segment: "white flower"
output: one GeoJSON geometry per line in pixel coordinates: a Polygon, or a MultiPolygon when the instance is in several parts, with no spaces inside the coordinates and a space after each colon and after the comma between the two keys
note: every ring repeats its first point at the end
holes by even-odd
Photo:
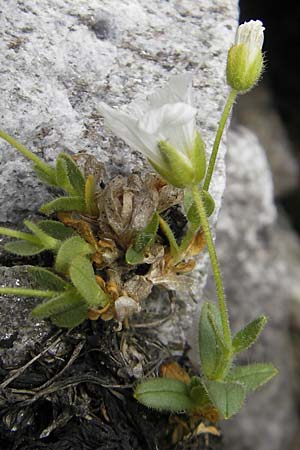
{"type": "Polygon", "coordinates": [[[258,80],[263,70],[263,58],[262,49],[264,38],[264,29],[262,22],[258,20],[252,20],[239,26],[237,31],[234,45],[229,51],[227,65],[227,78],[229,85],[238,91],[244,92],[252,88],[258,80]]]}
{"type": "Polygon", "coordinates": [[[143,153],[152,165],[169,183],[179,187],[197,183],[203,178],[205,171],[205,155],[203,142],[196,131],[195,124],[196,109],[192,105],[191,93],[192,88],[190,75],[180,75],[172,78],[167,86],[150,95],[143,103],[130,105],[126,114],[101,103],[99,109],[105,120],[106,125],[118,136],[124,140],[128,145],[143,153]]]}

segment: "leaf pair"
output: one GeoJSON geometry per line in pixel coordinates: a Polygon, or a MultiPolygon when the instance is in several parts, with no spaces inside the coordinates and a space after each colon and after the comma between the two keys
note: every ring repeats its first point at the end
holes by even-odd
{"type": "MultiPolygon", "coordinates": [[[[98,214],[98,208],[95,199],[95,178],[91,175],[85,180],[84,176],[73,160],[72,157],[62,152],[57,159],[55,170],[55,176],[54,185],[61,188],[70,195],[57,198],[41,207],[40,211],[47,215],[61,211],[76,211],[83,212],[89,215],[94,216],[98,214]]],[[[37,174],[43,181],[48,182],[46,177],[41,176],[39,167],[37,174]]],[[[53,184],[53,180],[51,180],[49,184],[53,184]]]]}
{"type": "Polygon", "coordinates": [[[44,220],[36,224],[26,219],[24,222],[25,226],[33,233],[27,233],[2,227],[0,227],[0,234],[12,237],[18,238],[18,240],[5,244],[5,249],[10,252],[22,256],[29,256],[38,254],[46,250],[57,251],[64,240],[70,237],[74,234],[73,230],[59,222],[51,220],[44,220]]]}
{"type": "Polygon", "coordinates": [[[80,247],[79,237],[72,237],[62,245],[57,256],[56,267],[61,272],[67,272],[71,282],[68,282],[48,270],[35,267],[31,267],[30,272],[33,276],[36,283],[43,289],[58,292],[47,301],[37,306],[32,312],[34,316],[41,318],[51,318],[52,322],[61,327],[75,327],[87,318],[87,312],[89,308],[93,308],[104,307],[108,301],[108,296],[98,285],[95,278],[93,267],[87,256],[91,252],[91,248],[82,240],[80,247]]]}
{"type": "Polygon", "coordinates": [[[135,391],[135,398],[146,406],[173,412],[197,410],[201,412],[202,408],[208,405],[215,407],[223,419],[228,419],[239,411],[243,405],[248,392],[255,390],[267,382],[277,374],[277,369],[271,364],[253,364],[233,367],[233,360],[236,354],[247,349],[256,341],[266,322],[266,317],[262,316],[254,320],[235,335],[230,346],[226,345],[222,330],[221,318],[218,308],[210,303],[205,303],[201,311],[199,325],[199,350],[203,377],[193,377],[187,385],[182,381],[165,378],[158,378],[147,380],[139,384],[135,391]]]}
{"type": "Polygon", "coordinates": [[[264,315],[254,320],[246,326],[234,336],[230,348],[225,342],[222,330],[220,314],[218,308],[214,305],[206,302],[202,307],[199,324],[199,349],[200,359],[203,375],[203,384],[212,403],[226,419],[237,413],[242,406],[244,402],[246,395],[249,391],[254,390],[271,379],[277,372],[276,368],[271,364],[254,364],[246,366],[242,366],[232,367],[235,355],[247,349],[254,344],[265,325],[267,320],[264,315]]]}

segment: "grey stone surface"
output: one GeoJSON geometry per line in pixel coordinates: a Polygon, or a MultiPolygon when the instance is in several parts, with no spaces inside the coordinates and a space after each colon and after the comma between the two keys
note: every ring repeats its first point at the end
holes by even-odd
{"type": "MultiPolygon", "coordinates": [[[[153,0],[91,0],[87,2],[66,0],[19,1],[11,0],[5,4],[1,14],[0,66],[1,78],[1,127],[46,160],[52,162],[60,151],[75,152],[85,150],[98,156],[112,174],[123,173],[148,167],[142,156],[132,151],[103,128],[103,121],[97,110],[97,103],[104,101],[112,106],[119,106],[141,98],[164,83],[174,74],[190,71],[194,72],[195,104],[199,111],[198,125],[210,151],[219,117],[226,97],[225,69],[227,51],[234,39],[238,13],[237,0],[173,0],[169,1],[153,0]]],[[[0,187],[0,222],[18,226],[23,218],[36,212],[40,204],[52,194],[34,178],[29,163],[1,140],[0,145],[1,168],[0,187]]],[[[217,206],[214,222],[217,216],[225,183],[224,166],[225,145],[223,141],[212,187],[217,206]]],[[[183,329],[189,329],[195,308],[192,303],[186,306],[180,329],[177,318],[165,332],[172,334],[181,342],[184,337],[183,329]]],[[[196,297],[201,299],[201,289],[205,282],[207,257],[203,257],[199,262],[196,297]]],[[[3,311],[8,303],[18,310],[19,306],[17,299],[1,298],[3,311]]],[[[15,332],[16,320],[11,324],[11,334],[15,332]]],[[[23,313],[23,325],[27,323],[27,315],[23,313]]],[[[9,325],[10,316],[5,319],[9,325]]]]}
{"type": "Polygon", "coordinates": [[[273,175],[274,191],[275,196],[281,196],[286,194],[290,191],[297,188],[299,176],[299,165],[295,155],[293,147],[279,114],[275,107],[270,91],[266,83],[260,83],[255,89],[248,94],[240,97],[235,107],[232,122],[246,126],[254,132],[258,138],[266,154],[273,175]]]}
{"type": "MultiPolygon", "coordinates": [[[[241,362],[245,364],[249,362],[272,362],[279,368],[279,374],[274,380],[257,392],[249,396],[244,409],[235,417],[223,424],[224,434],[224,450],[271,450],[290,449],[292,440],[298,427],[295,396],[293,386],[292,348],[288,330],[290,301],[300,296],[300,282],[299,278],[300,260],[299,242],[290,229],[284,228],[276,222],[276,213],[273,201],[273,186],[270,172],[264,152],[255,135],[247,129],[241,127],[230,133],[227,158],[227,184],[223,203],[217,226],[217,248],[223,273],[230,317],[235,332],[259,315],[266,314],[270,320],[258,341],[248,352],[241,356],[241,362]]],[[[210,298],[213,294],[212,280],[210,279],[206,295],[210,298]]]]}

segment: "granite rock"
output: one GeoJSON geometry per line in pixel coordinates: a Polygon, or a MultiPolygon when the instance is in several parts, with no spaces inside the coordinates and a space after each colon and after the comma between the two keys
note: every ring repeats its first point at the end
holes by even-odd
{"type": "MultiPolygon", "coordinates": [[[[205,0],[198,2],[191,0],[152,1],[140,0],[91,0],[87,2],[75,2],[71,0],[17,0],[13,0],[7,3],[1,14],[0,66],[1,74],[1,127],[48,162],[53,162],[60,151],[75,152],[83,150],[96,155],[107,167],[110,174],[125,173],[136,170],[148,170],[148,166],[142,156],[129,148],[105,129],[97,107],[100,101],[119,107],[133,100],[138,100],[167,81],[171,75],[188,71],[194,73],[195,105],[198,109],[198,125],[210,151],[217,125],[226,97],[225,68],[227,51],[234,39],[238,13],[237,0],[205,0]]],[[[53,194],[35,179],[29,162],[1,140],[0,145],[0,221],[6,225],[19,226],[22,219],[36,213],[40,204],[53,194]]],[[[178,318],[164,330],[167,340],[185,340],[184,330],[190,329],[195,307],[192,303],[185,306],[179,323],[178,318]]],[[[212,193],[216,201],[215,222],[220,206],[225,181],[224,164],[225,142],[223,140],[212,186],[212,193]]],[[[198,285],[196,295],[200,299],[207,272],[207,256],[200,258],[196,276],[198,285]]],[[[31,333],[26,313],[20,325],[6,316],[7,326],[13,336],[17,327],[24,326],[31,333]]],[[[2,314],[13,305],[17,311],[21,303],[15,298],[2,297],[1,302],[2,314]]],[[[13,345],[10,350],[16,359],[23,357],[26,346],[19,352],[13,345]]],[[[16,270],[7,268],[5,273],[12,271],[12,281],[16,270]]]]}

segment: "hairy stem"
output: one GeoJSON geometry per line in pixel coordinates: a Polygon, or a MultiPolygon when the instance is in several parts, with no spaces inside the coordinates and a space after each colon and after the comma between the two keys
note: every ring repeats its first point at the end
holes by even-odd
{"type": "Polygon", "coordinates": [[[194,185],[192,189],[193,196],[201,222],[201,224],[204,234],[210,258],[212,269],[214,276],[216,287],[218,299],[222,325],[223,332],[226,345],[230,348],[231,346],[231,335],[228,317],[226,302],[220,268],[214,244],[211,232],[206,214],[205,207],[202,197],[201,192],[199,192],[198,186],[194,185]]]}
{"type": "Polygon", "coordinates": [[[210,158],[209,165],[207,171],[206,176],[203,187],[203,190],[208,191],[210,184],[215,165],[220,143],[224,129],[226,123],[228,118],[234,102],[238,94],[238,92],[232,89],[230,92],[225,105],[220,121],[213,146],[212,152],[210,158]]]}
{"type": "Polygon", "coordinates": [[[32,297],[45,297],[43,298],[52,297],[58,294],[56,291],[40,290],[21,288],[16,288],[2,287],[4,288],[0,288],[0,294],[7,295],[23,296],[32,297]]]}
{"type": "Polygon", "coordinates": [[[41,243],[39,239],[31,234],[22,232],[8,228],[0,227],[0,234],[24,240],[31,242],[35,244],[39,244],[41,243]]]}
{"type": "Polygon", "coordinates": [[[35,163],[44,172],[51,176],[53,175],[53,169],[45,163],[37,156],[20,143],[12,137],[2,130],[0,130],[0,137],[2,138],[16,149],[21,152],[24,156],[35,163]]]}

